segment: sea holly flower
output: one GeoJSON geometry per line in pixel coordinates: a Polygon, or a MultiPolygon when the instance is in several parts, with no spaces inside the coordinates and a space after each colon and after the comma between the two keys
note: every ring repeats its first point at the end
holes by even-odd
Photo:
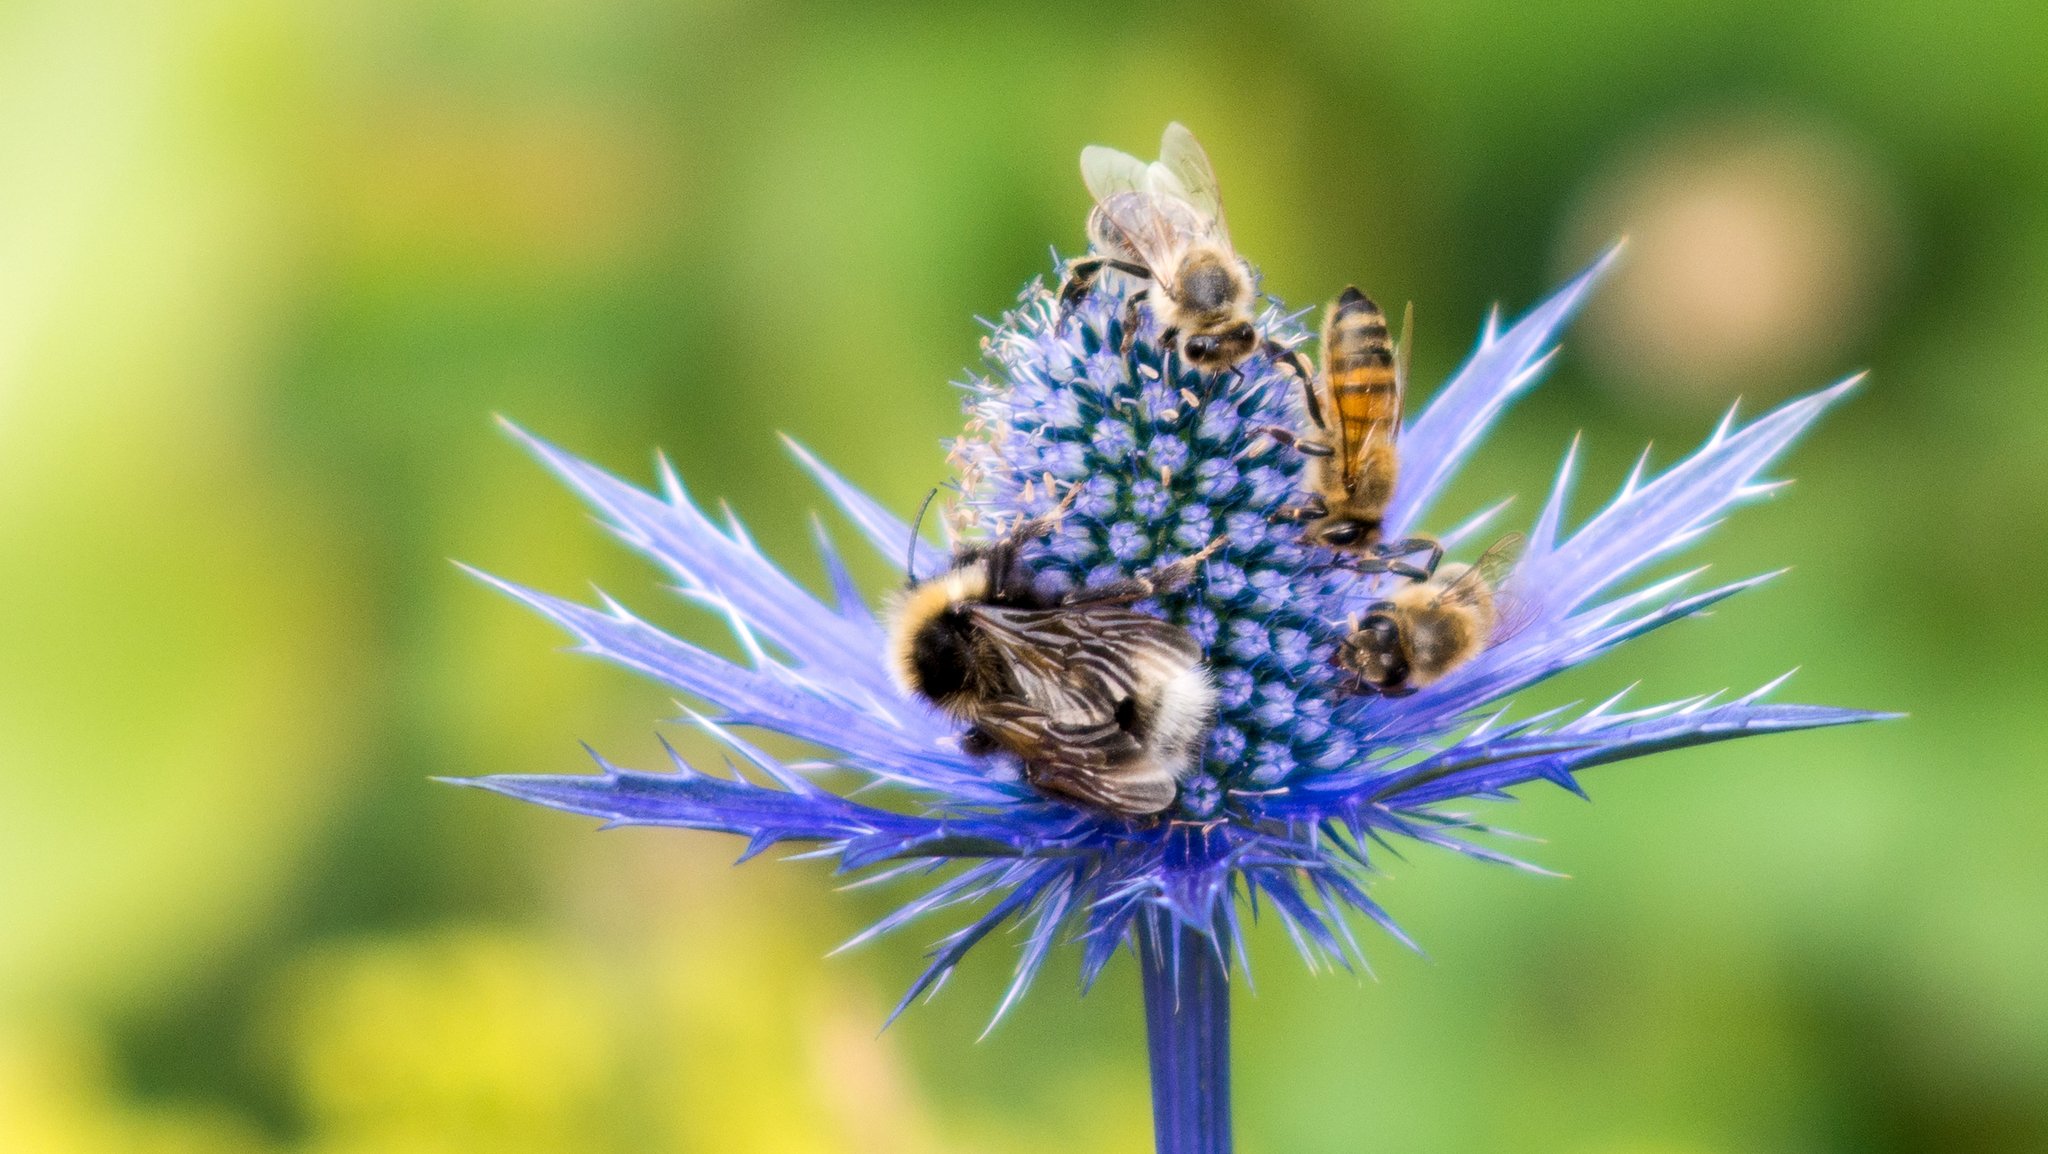
{"type": "MultiPolygon", "coordinates": [[[[1248,961],[1241,927],[1247,916],[1277,917],[1310,963],[1361,961],[1354,914],[1406,941],[1366,885],[1373,852],[1401,837],[1507,862],[1456,804],[1543,781],[1576,791],[1581,769],[1726,738],[1863,721],[1878,714],[1766,701],[1777,682],[1728,701],[1712,695],[1631,707],[1618,695],[1598,705],[1515,717],[1510,695],[1769,578],[1765,575],[1696,591],[1697,571],[1637,584],[1646,569],[1693,544],[1734,507],[1772,491],[1763,470],[1855,382],[1793,401],[1744,425],[1731,414],[1696,452],[1652,478],[1641,463],[1606,508],[1572,531],[1563,524],[1574,456],[1526,529],[1526,549],[1506,585],[1518,628],[1445,677],[1404,698],[1359,695],[1330,658],[1353,618],[1398,579],[1337,566],[1277,512],[1303,496],[1303,459],[1263,430],[1301,427],[1300,380],[1261,353],[1225,374],[1194,371],[1164,348],[1149,316],[1123,332],[1127,284],[1110,277],[1068,317],[1036,282],[986,339],[987,368],[965,384],[968,430],[954,445],[953,529],[980,538],[1067,504],[1056,531],[1028,549],[1029,566],[1048,589],[1082,589],[1195,554],[1218,534],[1224,539],[1193,582],[1139,606],[1183,626],[1203,646],[1219,695],[1204,760],[1160,819],[1130,821],[1038,795],[1007,758],[963,752],[960,727],[899,688],[887,666],[883,612],[851,579],[823,529],[817,539],[831,587],[822,595],[796,582],[757,549],[737,520],[709,518],[665,461],[650,492],[514,429],[537,456],[589,502],[616,536],[666,571],[683,597],[728,624],[744,656],[736,662],[659,630],[609,598],[594,607],[486,577],[571,632],[583,650],[654,678],[691,700],[689,719],[729,750],[741,773],[710,773],[674,754],[662,770],[621,768],[598,756],[596,774],[480,777],[465,783],[611,823],[715,830],[747,838],[743,858],[785,844],[902,886],[906,901],[855,941],[927,919],[954,919],[897,1009],[940,985],[975,945],[1006,924],[1022,927],[1014,978],[994,1017],[1010,1010],[1057,947],[1077,948],[1084,987],[1126,946],[1141,964],[1153,1061],[1155,1121],[1161,1151],[1228,1150],[1228,977],[1248,961]],[[815,760],[791,764],[754,745],[750,731],[778,733],[816,748],[815,760]],[[819,784],[823,767],[858,787],[837,793],[819,784]]],[[[1386,538],[1438,530],[1435,501],[1504,410],[1543,375],[1557,333],[1612,259],[1611,254],[1506,329],[1489,319],[1473,354],[1407,425],[1386,538]]],[[[883,560],[929,577],[949,563],[904,521],[794,443],[796,459],[883,560]]],[[[1500,505],[1437,532],[1452,557],[1467,556],[1503,530],[1500,505]]],[[[1307,339],[1298,317],[1269,305],[1259,324],[1283,346],[1307,339]]]]}

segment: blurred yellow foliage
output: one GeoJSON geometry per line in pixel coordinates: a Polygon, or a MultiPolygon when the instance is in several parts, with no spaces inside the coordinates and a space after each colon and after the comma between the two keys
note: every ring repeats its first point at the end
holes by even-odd
{"type": "Polygon", "coordinates": [[[451,570],[450,556],[574,597],[594,581],[694,641],[728,646],[490,429],[499,411],[639,481],[661,446],[702,499],[731,496],[765,550],[813,579],[804,510],[824,503],[774,447],[784,428],[899,509],[938,483],[977,326],[1083,236],[1076,149],[1093,141],[1142,152],[1176,116],[1202,133],[1229,194],[1234,238],[1296,306],[1351,282],[1418,306],[1417,400],[1462,354],[1490,300],[1519,310],[1566,261],[1635,226],[1640,279],[1596,310],[1553,374],[1490,444],[1444,512],[1542,489],[1573,431],[1586,430],[1588,494],[1618,479],[1645,440],[1667,461],[1736,386],[1785,392],[1868,365],[1873,383],[1792,458],[1793,496],[1744,514],[1696,556],[1733,575],[1797,563],[1784,582],[1633,645],[1529,708],[1644,680],[1672,695],[1760,682],[1802,661],[1801,698],[1912,711],[1904,725],[1699,752],[1588,779],[1600,806],[1537,791],[1505,823],[1553,838],[1531,855],[1579,879],[1554,885],[1419,854],[1379,891],[1434,961],[1367,936],[1381,985],[1307,977],[1269,925],[1236,1023],[1241,1147],[1250,1154],[1418,1149],[1580,1154],[2048,1149],[2048,877],[2038,715],[2048,688],[2048,605],[2027,592],[2047,523],[2048,137],[2048,7],[1710,0],[1223,6],[1167,21],[1153,7],[780,6],[705,0],[23,0],[0,15],[0,1154],[584,1154],[791,1152],[1129,1154],[1149,1130],[1132,992],[1117,975],[1084,1003],[1049,978],[988,1043],[974,1044],[1007,968],[993,941],[936,1003],[877,1033],[939,924],[828,962],[820,954],[891,901],[886,888],[834,895],[811,867],[728,866],[735,843],[664,830],[622,835],[427,782],[429,775],[584,770],[576,739],[651,769],[661,689],[558,652],[558,635],[451,570]]]}
{"type": "Polygon", "coordinates": [[[602,969],[566,950],[506,935],[460,932],[331,949],[301,962],[284,983],[291,1066],[322,1151],[481,1149],[568,1151],[599,1148],[592,1141],[620,1062],[612,1007],[603,996],[602,969]]]}
{"type": "Polygon", "coordinates": [[[126,1103],[110,1080],[103,1052],[82,1035],[68,1031],[0,1034],[0,1150],[30,1154],[263,1154],[271,1148],[230,1115],[181,1107],[153,1107],[126,1103]]]}

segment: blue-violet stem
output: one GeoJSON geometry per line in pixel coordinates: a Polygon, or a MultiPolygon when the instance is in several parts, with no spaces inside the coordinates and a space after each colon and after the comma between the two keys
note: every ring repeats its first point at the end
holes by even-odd
{"type": "Polygon", "coordinates": [[[1230,1100],[1230,1016],[1228,976],[1217,938],[1190,928],[1164,911],[1152,910],[1136,933],[1141,968],[1151,1076],[1157,1154],[1229,1154],[1232,1148],[1230,1100]]]}

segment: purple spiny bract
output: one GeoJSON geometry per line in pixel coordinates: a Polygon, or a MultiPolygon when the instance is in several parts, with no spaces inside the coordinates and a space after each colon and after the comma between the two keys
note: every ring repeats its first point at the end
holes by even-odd
{"type": "MultiPolygon", "coordinates": [[[[1005,1012],[1064,938],[1079,942],[1084,985],[1131,939],[1139,914],[1157,909],[1238,954],[1240,916],[1260,906],[1275,913],[1309,957],[1353,958],[1352,910],[1399,934],[1364,888],[1368,844],[1398,835],[1506,861],[1471,837],[1481,829],[1444,805],[1542,779],[1575,790],[1580,768],[1722,738],[1868,720],[1879,714],[1763,702],[1765,688],[1725,703],[1702,697],[1623,711],[1617,702],[1508,721],[1505,697],[1764,579],[1687,592],[1693,573],[1622,591],[1631,577],[1695,540],[1733,506],[1772,490],[1759,476],[1852,382],[1791,402],[1743,427],[1727,419],[1702,448],[1652,480],[1638,471],[1605,509],[1568,536],[1561,522],[1573,466],[1569,457],[1509,580],[1520,628],[1410,698],[1347,695],[1329,657],[1346,624],[1385,584],[1332,566],[1273,513],[1300,498],[1302,459],[1259,434],[1263,425],[1299,426],[1298,382],[1258,355],[1225,375],[1195,372],[1164,351],[1149,320],[1121,354],[1124,286],[1111,277],[1062,325],[1046,288],[1034,283],[988,339],[989,373],[968,383],[968,432],[953,446],[960,491],[953,522],[968,534],[992,534],[1080,489],[1059,531],[1030,554],[1047,587],[1089,586],[1194,553],[1218,534],[1227,539],[1192,585],[1145,606],[1186,627],[1205,647],[1220,693],[1206,758],[1164,820],[1131,823],[1037,796],[1003,760],[963,754],[954,726],[895,687],[885,665],[884,624],[820,533],[831,595],[820,599],[763,557],[739,527],[706,518],[664,463],[657,496],[521,433],[536,455],[587,498],[619,537],[667,571],[687,598],[728,621],[746,656],[739,664],[655,629],[608,599],[597,609],[487,578],[574,633],[582,649],[650,676],[714,711],[698,719],[752,771],[738,778],[704,774],[677,757],[666,773],[600,766],[598,775],[482,777],[466,783],[610,822],[720,830],[748,838],[747,856],[784,842],[926,887],[856,941],[956,907],[974,912],[940,943],[903,1003],[941,982],[974,944],[1013,919],[1026,930],[1005,1012]],[[861,783],[857,795],[834,793],[747,741],[747,728],[798,738],[861,783]]],[[[1433,529],[1424,514],[1497,417],[1542,374],[1558,331],[1612,255],[1502,332],[1490,321],[1473,356],[1407,424],[1388,538],[1433,529]]],[[[910,527],[795,445],[791,449],[884,560],[929,575],[947,563],[940,551],[913,544],[910,527]]],[[[1441,535],[1456,557],[1475,551],[1484,515],[1441,535]]],[[[1305,335],[1288,314],[1268,308],[1261,325],[1284,344],[1305,335]]]]}

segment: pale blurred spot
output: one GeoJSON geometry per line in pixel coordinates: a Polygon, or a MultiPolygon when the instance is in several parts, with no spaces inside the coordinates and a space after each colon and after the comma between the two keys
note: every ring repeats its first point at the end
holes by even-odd
{"type": "Polygon", "coordinates": [[[256,1154],[269,1149],[248,1127],[222,1114],[197,1108],[134,1104],[123,1101],[113,1084],[104,1049],[77,1030],[46,1030],[29,1033],[0,1033],[0,1151],[23,1154],[256,1154]]]}
{"type": "Polygon", "coordinates": [[[1630,239],[1621,267],[1591,300],[1584,323],[1585,345],[1602,379],[1629,399],[1681,410],[1718,409],[1743,393],[1760,402],[1812,383],[1813,375],[1844,375],[1878,315],[1899,261],[1900,223],[1888,177],[1853,141],[1820,127],[1771,116],[1740,114],[1668,129],[1620,152],[1594,180],[1567,217],[1559,266],[1575,269],[1619,235],[1630,239]]]}
{"type": "Polygon", "coordinates": [[[679,1149],[795,1154],[841,1148],[839,1129],[812,1077],[808,1039],[821,1010],[834,1000],[824,981],[825,962],[783,923],[793,912],[786,907],[766,907],[749,916],[711,918],[693,927],[676,927],[652,953],[657,962],[645,1006],[662,1044],[649,1073],[665,1091],[650,1102],[660,1129],[672,1135],[679,1149]]]}
{"type": "Polygon", "coordinates": [[[812,1028],[810,1084],[819,1087],[829,1117],[837,1124],[840,1141],[834,1148],[852,1154],[935,1154],[941,1150],[969,1153],[956,1143],[939,1143],[932,1134],[927,1109],[887,1034],[879,1033],[879,1005],[873,1000],[848,997],[825,1005],[812,1028]]]}

